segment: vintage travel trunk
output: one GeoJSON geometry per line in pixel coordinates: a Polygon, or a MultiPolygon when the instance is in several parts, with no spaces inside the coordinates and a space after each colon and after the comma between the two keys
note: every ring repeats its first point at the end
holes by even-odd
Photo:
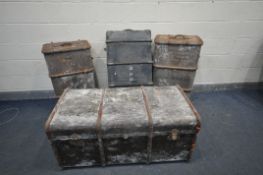
{"type": "Polygon", "coordinates": [[[179,84],[186,92],[190,92],[192,88],[194,79],[195,77],[195,73],[197,69],[201,46],[202,46],[203,42],[200,37],[196,36],[186,35],[157,35],[155,38],[154,63],[154,71],[153,80],[155,85],[174,85],[179,84]]]}
{"type": "Polygon", "coordinates": [[[91,88],[95,87],[95,77],[94,68],[90,51],[91,45],[85,40],[78,40],[78,41],[50,43],[44,44],[42,48],[42,53],[44,54],[49,73],[50,78],[51,78],[54,89],[56,95],[61,95],[65,88],[69,87],[70,88],[91,88]]]}
{"type": "Polygon", "coordinates": [[[107,31],[106,35],[107,51],[107,57],[108,79],[108,83],[110,87],[122,86],[143,85],[149,85],[153,84],[152,79],[152,65],[151,42],[151,34],[150,30],[124,30],[122,31],[107,31]]]}
{"type": "Polygon", "coordinates": [[[46,133],[50,141],[58,162],[61,167],[70,167],[119,164],[144,163],[189,160],[195,145],[197,134],[200,129],[200,117],[188,98],[180,87],[174,86],[152,87],[146,87],[115,88],[105,89],[76,89],[66,90],[60,98],[48,119],[45,126],[46,133]]]}

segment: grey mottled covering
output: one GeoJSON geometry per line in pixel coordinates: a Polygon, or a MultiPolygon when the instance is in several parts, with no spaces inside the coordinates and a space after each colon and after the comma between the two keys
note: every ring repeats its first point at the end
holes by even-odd
{"type": "Polygon", "coordinates": [[[155,44],[154,57],[154,63],[157,64],[163,65],[172,66],[183,68],[193,68],[193,69],[197,68],[197,65],[199,57],[201,46],[185,45],[173,45],[159,44],[155,44]]]}
{"type": "Polygon", "coordinates": [[[59,96],[61,95],[66,88],[78,89],[95,88],[96,86],[95,76],[95,72],[88,72],[84,73],[81,73],[69,75],[57,77],[53,77],[51,78],[54,90],[56,95],[59,96]]]}
{"type": "Polygon", "coordinates": [[[159,128],[155,130],[159,131],[158,132],[164,129],[166,131],[173,128],[182,126],[186,126],[190,125],[193,129],[197,123],[196,118],[192,110],[189,106],[189,105],[185,100],[178,88],[174,86],[166,86],[162,87],[144,87],[145,90],[148,97],[148,99],[151,109],[153,121],[153,124],[154,128],[159,128]]]}
{"type": "Polygon", "coordinates": [[[193,85],[196,72],[195,70],[186,70],[174,69],[170,69],[160,68],[154,67],[153,72],[153,81],[155,85],[162,86],[170,86],[179,84],[183,89],[187,91],[191,91],[193,85]]]}
{"type": "MultiPolygon", "coordinates": [[[[139,132],[148,132],[148,121],[143,99],[142,92],[140,87],[133,87],[131,88],[122,88],[106,89],[103,104],[102,129],[105,135],[130,133],[139,132]]],[[[83,130],[87,131],[94,130],[96,121],[98,116],[98,110],[102,95],[102,89],[70,89],[65,95],[50,124],[52,131],[69,130],[73,131],[78,130],[83,130]]],[[[143,87],[147,95],[151,109],[154,127],[157,132],[160,128],[169,126],[171,129],[180,126],[190,125],[194,127],[196,124],[196,118],[193,112],[176,86],[167,86],[163,87],[143,87]]]]}
{"type": "Polygon", "coordinates": [[[51,132],[69,131],[73,132],[77,130],[82,130],[88,133],[92,136],[96,131],[95,127],[98,114],[98,107],[101,100],[102,93],[103,89],[90,89],[80,90],[70,89],[65,95],[61,101],[57,110],[50,124],[50,128],[51,132]]]}
{"type": "Polygon", "coordinates": [[[143,100],[142,93],[140,88],[116,88],[112,89],[107,89],[105,94],[103,108],[102,128],[104,132],[104,136],[115,134],[121,134],[122,136],[125,134],[134,134],[137,132],[143,132],[144,135],[147,135],[148,130],[148,126],[146,113],[143,100]]]}

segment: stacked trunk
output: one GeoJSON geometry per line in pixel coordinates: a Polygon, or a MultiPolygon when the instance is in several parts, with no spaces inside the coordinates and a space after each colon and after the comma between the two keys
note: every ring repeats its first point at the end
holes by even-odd
{"type": "Polygon", "coordinates": [[[122,31],[107,31],[106,35],[107,51],[107,59],[108,77],[109,87],[123,86],[144,85],[152,85],[152,65],[151,42],[151,34],[150,30],[140,30],[142,31],[134,30],[126,30],[122,31]]]}
{"type": "Polygon", "coordinates": [[[170,85],[174,85],[179,84],[183,88],[185,92],[191,92],[197,68],[200,51],[203,42],[200,37],[196,36],[182,35],[157,35],[155,39],[154,64],[154,84],[161,86],[170,85]]]}
{"type": "Polygon", "coordinates": [[[50,78],[51,78],[55,93],[59,97],[65,89],[68,88],[95,88],[95,79],[94,68],[91,55],[90,54],[90,49],[91,47],[87,40],[79,40],[77,41],[68,42],[48,43],[43,45],[42,49],[42,53],[44,54],[48,69],[50,78]]]}

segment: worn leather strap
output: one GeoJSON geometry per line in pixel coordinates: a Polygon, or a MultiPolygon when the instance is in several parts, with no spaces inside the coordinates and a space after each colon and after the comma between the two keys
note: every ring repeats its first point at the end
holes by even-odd
{"type": "Polygon", "coordinates": [[[147,152],[147,163],[150,163],[151,161],[152,144],[153,134],[153,125],[151,109],[149,106],[149,103],[148,98],[142,85],[141,88],[141,89],[143,97],[145,107],[147,115],[148,121],[148,135],[147,152]]]}
{"type": "Polygon", "coordinates": [[[103,89],[101,100],[99,105],[98,114],[97,120],[96,123],[97,136],[98,140],[99,149],[101,162],[102,166],[105,166],[106,163],[105,158],[104,148],[103,143],[102,136],[101,123],[103,112],[103,104],[105,92],[105,89],[103,89]]]}

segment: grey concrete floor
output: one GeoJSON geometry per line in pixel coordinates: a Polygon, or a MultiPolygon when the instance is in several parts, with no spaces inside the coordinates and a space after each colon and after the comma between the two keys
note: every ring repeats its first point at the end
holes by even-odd
{"type": "Polygon", "coordinates": [[[82,174],[88,175],[89,174],[115,174],[113,175],[123,174],[127,175],[132,174],[174,174],[178,175],[185,174],[203,175],[207,174],[212,175],[220,174],[239,175],[245,174],[262,175],[263,171],[263,91],[257,90],[236,90],[232,91],[212,92],[194,93],[191,97],[192,101],[201,115],[202,119],[202,127],[198,138],[197,145],[192,158],[191,162],[171,163],[163,163],[147,165],[130,165],[87,168],[62,170],[58,167],[52,151],[44,132],[44,124],[49,114],[56,103],[56,99],[40,100],[0,101],[0,175],[6,175],[17,174],[22,175],[61,174],[65,175],[82,174]]]}

